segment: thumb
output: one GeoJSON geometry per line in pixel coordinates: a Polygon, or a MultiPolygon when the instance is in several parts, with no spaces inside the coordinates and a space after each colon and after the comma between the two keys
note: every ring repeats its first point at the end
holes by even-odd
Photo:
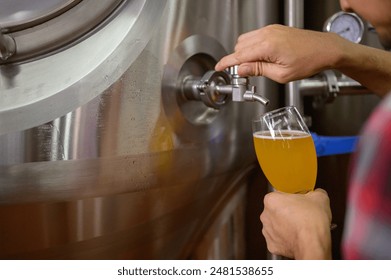
{"type": "Polygon", "coordinates": [[[310,197],[318,201],[329,200],[328,194],[324,189],[320,188],[316,188],[315,190],[307,193],[306,196],[310,197]]]}
{"type": "Polygon", "coordinates": [[[328,195],[327,191],[321,188],[317,188],[313,191],[316,192],[321,193],[327,195],[328,195]]]}

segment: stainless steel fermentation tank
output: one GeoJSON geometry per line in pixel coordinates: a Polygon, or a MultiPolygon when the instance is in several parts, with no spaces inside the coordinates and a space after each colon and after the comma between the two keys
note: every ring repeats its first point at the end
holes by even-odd
{"type": "MultiPolygon", "coordinates": [[[[239,34],[278,21],[279,1],[256,0],[192,0],[27,1],[2,1],[0,15],[1,34],[0,87],[0,259],[115,259],[244,258],[245,197],[251,174],[256,166],[252,145],[250,119],[264,110],[263,106],[253,103],[229,102],[218,110],[205,106],[202,102],[184,99],[179,89],[185,75],[200,76],[212,68],[219,58],[231,51],[239,34]]],[[[261,78],[250,81],[271,100],[270,108],[278,106],[278,85],[261,78]]]]}
{"type": "MultiPolygon", "coordinates": [[[[266,257],[266,249],[260,233],[261,196],[266,192],[267,184],[256,164],[252,146],[250,119],[265,108],[255,103],[229,102],[216,111],[199,101],[186,98],[182,91],[188,77],[202,77],[222,55],[232,50],[238,34],[275,22],[291,24],[278,17],[285,13],[290,19],[297,20],[306,28],[321,30],[325,19],[340,9],[338,1],[270,0],[119,0],[97,1],[90,0],[18,1],[7,0],[1,2],[0,17],[0,198],[0,259],[154,259],[257,258],[266,257]]],[[[311,129],[319,134],[332,136],[357,134],[366,118],[378,101],[373,95],[360,96],[337,96],[333,102],[314,108],[310,96],[303,100],[305,114],[312,122],[311,129]]],[[[327,189],[331,197],[334,221],[339,225],[333,232],[334,258],[340,258],[339,248],[344,219],[347,172],[350,155],[319,157],[318,185],[327,189]]],[[[284,88],[266,79],[249,79],[259,92],[271,100],[268,110],[284,104],[284,95],[297,102],[294,83],[287,87],[288,94],[283,94],[284,88]]],[[[377,46],[376,35],[367,34],[365,43],[377,46]]]]}

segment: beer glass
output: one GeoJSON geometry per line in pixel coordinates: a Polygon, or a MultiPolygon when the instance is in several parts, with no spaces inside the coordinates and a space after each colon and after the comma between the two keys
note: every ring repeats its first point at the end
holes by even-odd
{"type": "Polygon", "coordinates": [[[305,193],[313,190],[315,185],[317,174],[317,157],[314,143],[310,133],[298,110],[294,106],[290,106],[271,111],[256,118],[252,121],[254,146],[259,164],[270,184],[278,191],[292,193],[305,193]]]}

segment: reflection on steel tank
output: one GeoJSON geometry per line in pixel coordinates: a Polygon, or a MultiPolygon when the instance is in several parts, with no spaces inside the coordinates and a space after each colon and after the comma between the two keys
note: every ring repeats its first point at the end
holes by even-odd
{"type": "MultiPolygon", "coordinates": [[[[278,1],[228,0],[209,1],[171,0],[122,0],[96,1],[89,0],[67,1],[23,1],[7,1],[0,13],[1,36],[3,44],[0,68],[0,259],[235,259],[246,258],[245,230],[246,194],[250,176],[256,167],[251,131],[251,118],[266,109],[259,104],[229,102],[220,109],[210,108],[198,101],[184,99],[177,85],[185,73],[200,75],[213,68],[216,61],[232,50],[239,34],[278,20],[278,1]],[[20,10],[29,11],[21,15],[20,10]]],[[[269,109],[278,105],[276,84],[261,78],[250,80],[270,101],[269,109]]]]}

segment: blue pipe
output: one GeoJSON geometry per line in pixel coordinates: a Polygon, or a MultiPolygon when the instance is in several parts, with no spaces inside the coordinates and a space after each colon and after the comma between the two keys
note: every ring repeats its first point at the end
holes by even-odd
{"type": "Polygon", "coordinates": [[[359,138],[358,136],[333,136],[335,137],[329,136],[320,136],[315,133],[311,132],[312,137],[315,145],[316,151],[318,157],[325,156],[333,155],[346,154],[354,152],[356,147],[356,144],[359,138]]]}

